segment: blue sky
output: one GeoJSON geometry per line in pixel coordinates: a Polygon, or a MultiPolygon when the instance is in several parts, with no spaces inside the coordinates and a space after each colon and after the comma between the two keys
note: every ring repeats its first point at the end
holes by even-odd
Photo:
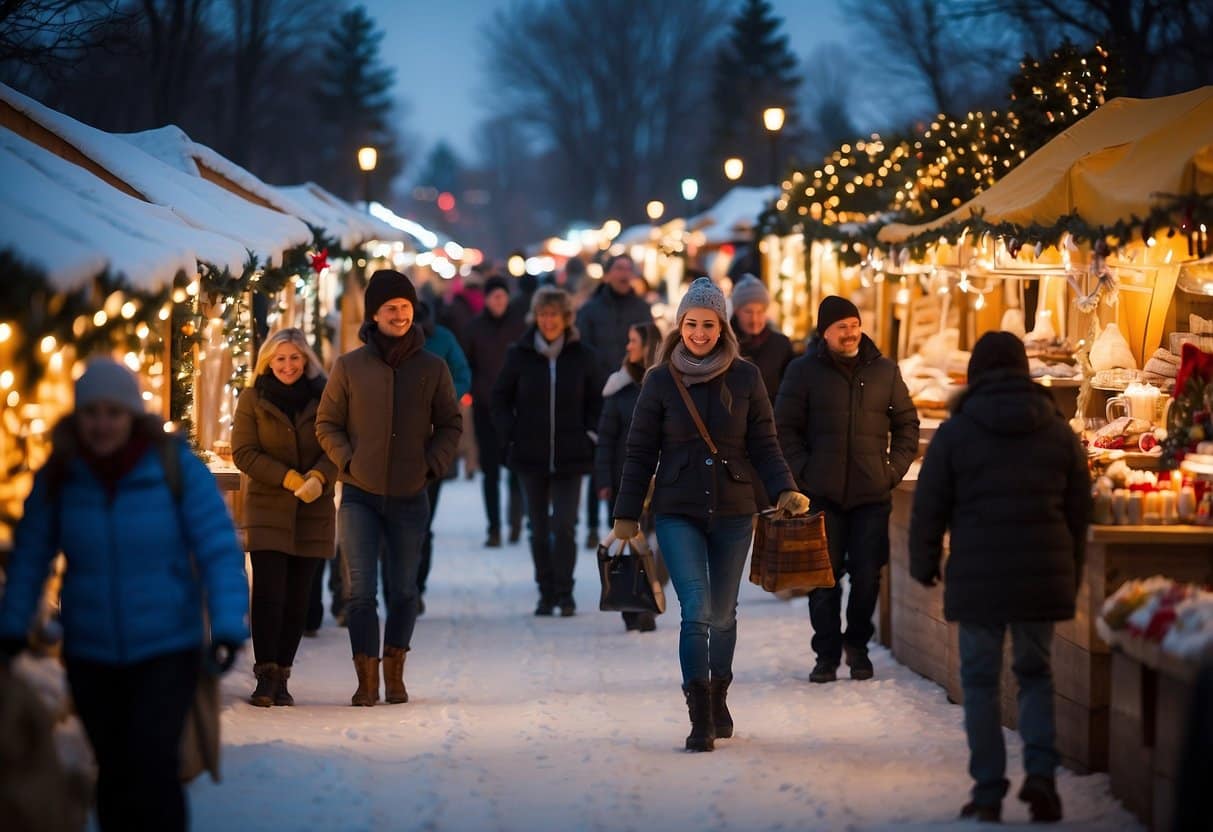
{"type": "MultiPolygon", "coordinates": [[[[472,158],[474,128],[486,112],[479,33],[481,25],[490,20],[495,10],[508,7],[511,0],[361,0],[386,34],[381,51],[386,63],[397,70],[397,93],[407,104],[406,129],[421,140],[421,153],[439,139],[446,138],[461,156],[472,158]]],[[[823,0],[772,0],[773,9],[784,19],[791,46],[802,58],[818,46],[829,42],[846,43],[855,37],[836,3],[823,0]]]]}

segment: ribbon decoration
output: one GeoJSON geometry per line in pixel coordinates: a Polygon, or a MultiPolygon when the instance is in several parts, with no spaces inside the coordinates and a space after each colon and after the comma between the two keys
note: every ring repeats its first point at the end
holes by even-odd
{"type": "Polygon", "coordinates": [[[312,269],[318,274],[329,266],[328,259],[328,248],[322,248],[317,253],[308,255],[312,269]]]}

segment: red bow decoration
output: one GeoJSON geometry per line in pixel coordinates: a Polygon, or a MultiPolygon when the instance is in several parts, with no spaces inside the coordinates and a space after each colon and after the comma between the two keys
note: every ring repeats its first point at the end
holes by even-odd
{"type": "Polygon", "coordinates": [[[1202,352],[1195,344],[1185,343],[1182,348],[1180,367],[1178,371],[1175,386],[1175,396],[1183,395],[1185,391],[1185,385],[1193,375],[1207,382],[1213,381],[1213,353],[1202,352]]]}
{"type": "Polygon", "coordinates": [[[318,274],[328,267],[327,247],[314,254],[309,255],[309,260],[314,271],[318,274]]]}

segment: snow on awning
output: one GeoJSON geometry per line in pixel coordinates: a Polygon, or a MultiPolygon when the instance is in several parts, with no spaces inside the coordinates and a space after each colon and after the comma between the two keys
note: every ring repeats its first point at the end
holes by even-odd
{"type": "Polygon", "coordinates": [[[44,272],[51,285],[59,291],[71,290],[108,268],[140,289],[158,289],[170,282],[178,271],[194,274],[199,259],[239,271],[247,255],[242,245],[235,240],[188,225],[169,209],[129,196],[80,167],[6,129],[0,128],[0,222],[0,249],[10,250],[18,259],[44,272]]]}
{"type": "Polygon", "coordinates": [[[121,136],[96,129],[49,108],[0,83],[0,100],[65,142],[150,202],[166,207],[190,225],[218,233],[237,241],[245,248],[278,262],[286,249],[310,242],[312,234],[300,219],[252,203],[207,180],[194,176],[145,152],[121,136]]]}
{"type": "Polygon", "coordinates": [[[338,236],[343,247],[348,249],[357,244],[373,240],[400,242],[412,242],[412,238],[404,232],[370,215],[359,210],[315,183],[309,182],[301,185],[277,186],[276,190],[284,194],[296,203],[307,206],[318,215],[325,218],[323,225],[329,234],[338,236]]]}
{"type": "Polygon", "coordinates": [[[711,208],[687,221],[687,230],[701,230],[708,245],[719,244],[749,239],[760,215],[779,195],[780,189],[774,185],[757,187],[734,187],[711,208]]]}
{"type": "Polygon", "coordinates": [[[639,224],[624,229],[611,243],[628,246],[635,245],[643,245],[655,237],[656,230],[652,224],[639,224]]]}

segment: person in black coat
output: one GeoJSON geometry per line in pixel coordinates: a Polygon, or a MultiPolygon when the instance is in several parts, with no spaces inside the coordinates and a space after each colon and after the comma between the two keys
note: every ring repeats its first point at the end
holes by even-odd
{"type": "Polygon", "coordinates": [[[732,736],[733,723],[726,704],[736,642],[736,608],[740,582],[752,538],[755,503],[753,481],[761,476],[768,493],[779,495],[779,506],[795,514],[806,511],[809,501],[797,491],[776,439],[769,399],[757,368],[738,357],[736,340],[727,324],[724,294],[705,277],[695,280],[678,306],[678,326],[664,341],[660,363],[645,376],[628,435],[627,452],[610,539],[632,540],[639,532],[639,520],[650,481],[656,473],[651,509],[655,514],[657,537],[681,606],[680,661],[691,726],[687,750],[712,751],[715,738],[732,736]],[[683,384],[718,452],[704,440],[679,387],[683,384]]]}
{"type": "Polygon", "coordinates": [[[771,300],[767,287],[755,276],[746,273],[735,285],[731,297],[733,312],[731,325],[738,339],[741,356],[758,366],[762,374],[763,380],[773,405],[785,370],[794,355],[790,339],[774,327],[766,317],[771,300]]]}
{"type": "Polygon", "coordinates": [[[868,680],[874,676],[867,645],[875,630],[872,620],[879,596],[881,570],[889,556],[888,522],[891,509],[891,494],[918,453],[918,416],[896,363],[884,357],[863,331],[858,308],[842,297],[828,296],[819,305],[817,324],[818,337],[809,344],[806,354],[789,364],[776,400],[775,416],[783,451],[800,488],[811,498],[814,508],[825,511],[831,560],[836,579],[850,575],[846,633],[841,632],[842,586],[810,591],[809,600],[816,664],[809,676],[812,683],[834,682],[844,650],[852,679],[868,680]]]}
{"type": "MultiPolygon", "coordinates": [[[[598,497],[612,505],[618,492],[626,456],[626,444],[635,406],[646,370],[655,363],[662,336],[654,323],[639,323],[630,327],[627,349],[621,368],[608,378],[603,390],[603,407],[598,427],[598,438],[595,456],[595,481],[598,497]]],[[[656,616],[651,613],[623,612],[622,616],[627,630],[652,631],[656,629],[656,616]]]]}
{"type": "MultiPolygon", "coordinates": [[[[493,426],[491,407],[493,386],[503,367],[509,347],[521,337],[527,328],[524,313],[516,313],[510,306],[509,286],[503,277],[493,276],[485,282],[485,310],[471,322],[466,333],[467,356],[472,372],[472,398],[473,422],[482,476],[483,496],[488,524],[486,547],[500,547],[501,540],[500,475],[503,459],[501,443],[493,426]]],[[[507,472],[508,498],[509,542],[514,543],[520,539],[523,508],[522,488],[517,473],[511,470],[507,472]]]]}
{"type": "Polygon", "coordinates": [[[493,389],[492,415],[501,441],[505,446],[507,465],[519,474],[525,491],[531,531],[531,546],[540,598],[534,614],[549,617],[559,605],[563,617],[575,614],[573,574],[576,560],[575,530],[581,479],[592,471],[594,462],[594,433],[601,411],[601,381],[596,371],[594,351],[579,340],[568,293],[553,287],[542,287],[534,295],[531,317],[533,326],[508,351],[505,363],[493,389]]]}
{"type": "Polygon", "coordinates": [[[1047,390],[1031,382],[1024,344],[1010,332],[989,332],[975,343],[968,369],[969,385],[932,441],[918,479],[909,534],[912,577],[930,587],[939,579],[944,533],[950,530],[950,554],[946,568],[944,611],[946,620],[959,622],[959,644],[966,730],[969,739],[972,799],[962,810],[962,816],[998,821],[1007,785],[1000,713],[1000,674],[1006,630],[1011,631],[1026,779],[1018,797],[1029,803],[1034,821],[1057,820],[1062,816],[1053,776],[1060,759],[1056,753],[1050,656],[1054,622],[1073,618],[1081,576],[1091,497],[1086,454],[1047,390]]]}

